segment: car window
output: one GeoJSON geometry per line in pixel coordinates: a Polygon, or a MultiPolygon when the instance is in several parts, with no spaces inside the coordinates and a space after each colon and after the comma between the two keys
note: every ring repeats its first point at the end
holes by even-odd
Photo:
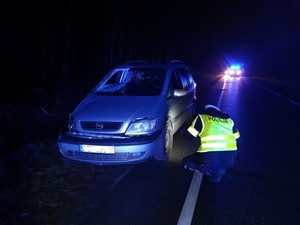
{"type": "Polygon", "coordinates": [[[183,88],[182,83],[179,72],[175,70],[174,70],[171,75],[171,78],[168,90],[167,97],[168,98],[172,97],[172,92],[176,89],[181,89],[183,88]]]}
{"type": "Polygon", "coordinates": [[[146,96],[159,95],[162,89],[163,84],[165,79],[165,70],[158,68],[132,68],[130,69],[117,71],[103,84],[97,88],[95,93],[100,94],[114,94],[114,95],[118,94],[127,95],[142,96],[146,96]]]}
{"type": "Polygon", "coordinates": [[[122,75],[124,72],[124,70],[116,70],[110,77],[107,81],[106,84],[117,84],[121,83],[122,75]]]}
{"type": "Polygon", "coordinates": [[[172,74],[171,80],[173,88],[174,89],[182,89],[183,87],[182,81],[180,77],[180,73],[176,70],[174,70],[172,74]]]}
{"type": "Polygon", "coordinates": [[[193,83],[194,81],[191,71],[189,69],[185,68],[186,74],[188,78],[189,82],[189,84],[193,83]]]}
{"type": "Polygon", "coordinates": [[[179,68],[178,70],[181,76],[182,84],[183,84],[183,88],[185,88],[190,85],[190,84],[192,81],[192,77],[190,72],[185,68],[179,68]]]}

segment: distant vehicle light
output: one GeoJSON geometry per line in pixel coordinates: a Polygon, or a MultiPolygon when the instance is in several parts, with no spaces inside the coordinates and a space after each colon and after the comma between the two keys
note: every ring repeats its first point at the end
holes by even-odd
{"type": "Polygon", "coordinates": [[[241,70],[237,70],[236,73],[237,75],[241,75],[242,73],[242,71],[241,70]]]}
{"type": "Polygon", "coordinates": [[[230,76],[228,74],[224,74],[223,78],[226,79],[228,79],[230,76]]]}
{"type": "Polygon", "coordinates": [[[244,73],[244,70],[243,65],[239,64],[234,64],[232,65],[226,69],[223,73],[223,74],[225,78],[225,75],[232,77],[237,77],[237,78],[241,77],[244,73]]]}

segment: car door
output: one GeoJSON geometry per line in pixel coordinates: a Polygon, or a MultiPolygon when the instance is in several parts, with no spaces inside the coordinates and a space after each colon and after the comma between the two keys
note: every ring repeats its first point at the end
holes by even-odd
{"type": "Polygon", "coordinates": [[[185,67],[182,67],[178,69],[182,83],[183,87],[187,92],[188,96],[184,99],[186,100],[185,104],[186,106],[186,110],[188,110],[195,101],[196,97],[196,85],[194,81],[193,77],[189,69],[185,67]]]}
{"type": "Polygon", "coordinates": [[[184,120],[184,113],[186,108],[187,96],[183,94],[184,95],[176,96],[174,95],[175,91],[178,92],[178,91],[182,93],[184,88],[183,87],[181,76],[178,70],[176,68],[172,73],[167,98],[169,109],[169,119],[171,119],[173,127],[173,132],[175,133],[180,127],[183,124],[184,120]]]}

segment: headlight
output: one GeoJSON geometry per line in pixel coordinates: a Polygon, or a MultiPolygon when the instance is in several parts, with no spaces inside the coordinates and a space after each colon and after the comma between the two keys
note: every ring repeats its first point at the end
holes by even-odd
{"type": "Polygon", "coordinates": [[[242,71],[241,70],[237,70],[236,73],[237,75],[241,75],[242,73],[242,71]]]}
{"type": "Polygon", "coordinates": [[[145,119],[143,120],[139,120],[131,123],[128,128],[126,132],[126,135],[142,135],[154,133],[157,122],[157,119],[145,119]]]}

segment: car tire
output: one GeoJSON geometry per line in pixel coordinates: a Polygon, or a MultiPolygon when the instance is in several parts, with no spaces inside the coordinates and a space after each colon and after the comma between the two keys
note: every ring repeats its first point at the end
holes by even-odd
{"type": "Polygon", "coordinates": [[[170,157],[173,147],[173,134],[172,125],[170,121],[167,121],[165,126],[159,138],[159,147],[156,152],[154,156],[155,160],[160,161],[167,161],[170,157]]]}

